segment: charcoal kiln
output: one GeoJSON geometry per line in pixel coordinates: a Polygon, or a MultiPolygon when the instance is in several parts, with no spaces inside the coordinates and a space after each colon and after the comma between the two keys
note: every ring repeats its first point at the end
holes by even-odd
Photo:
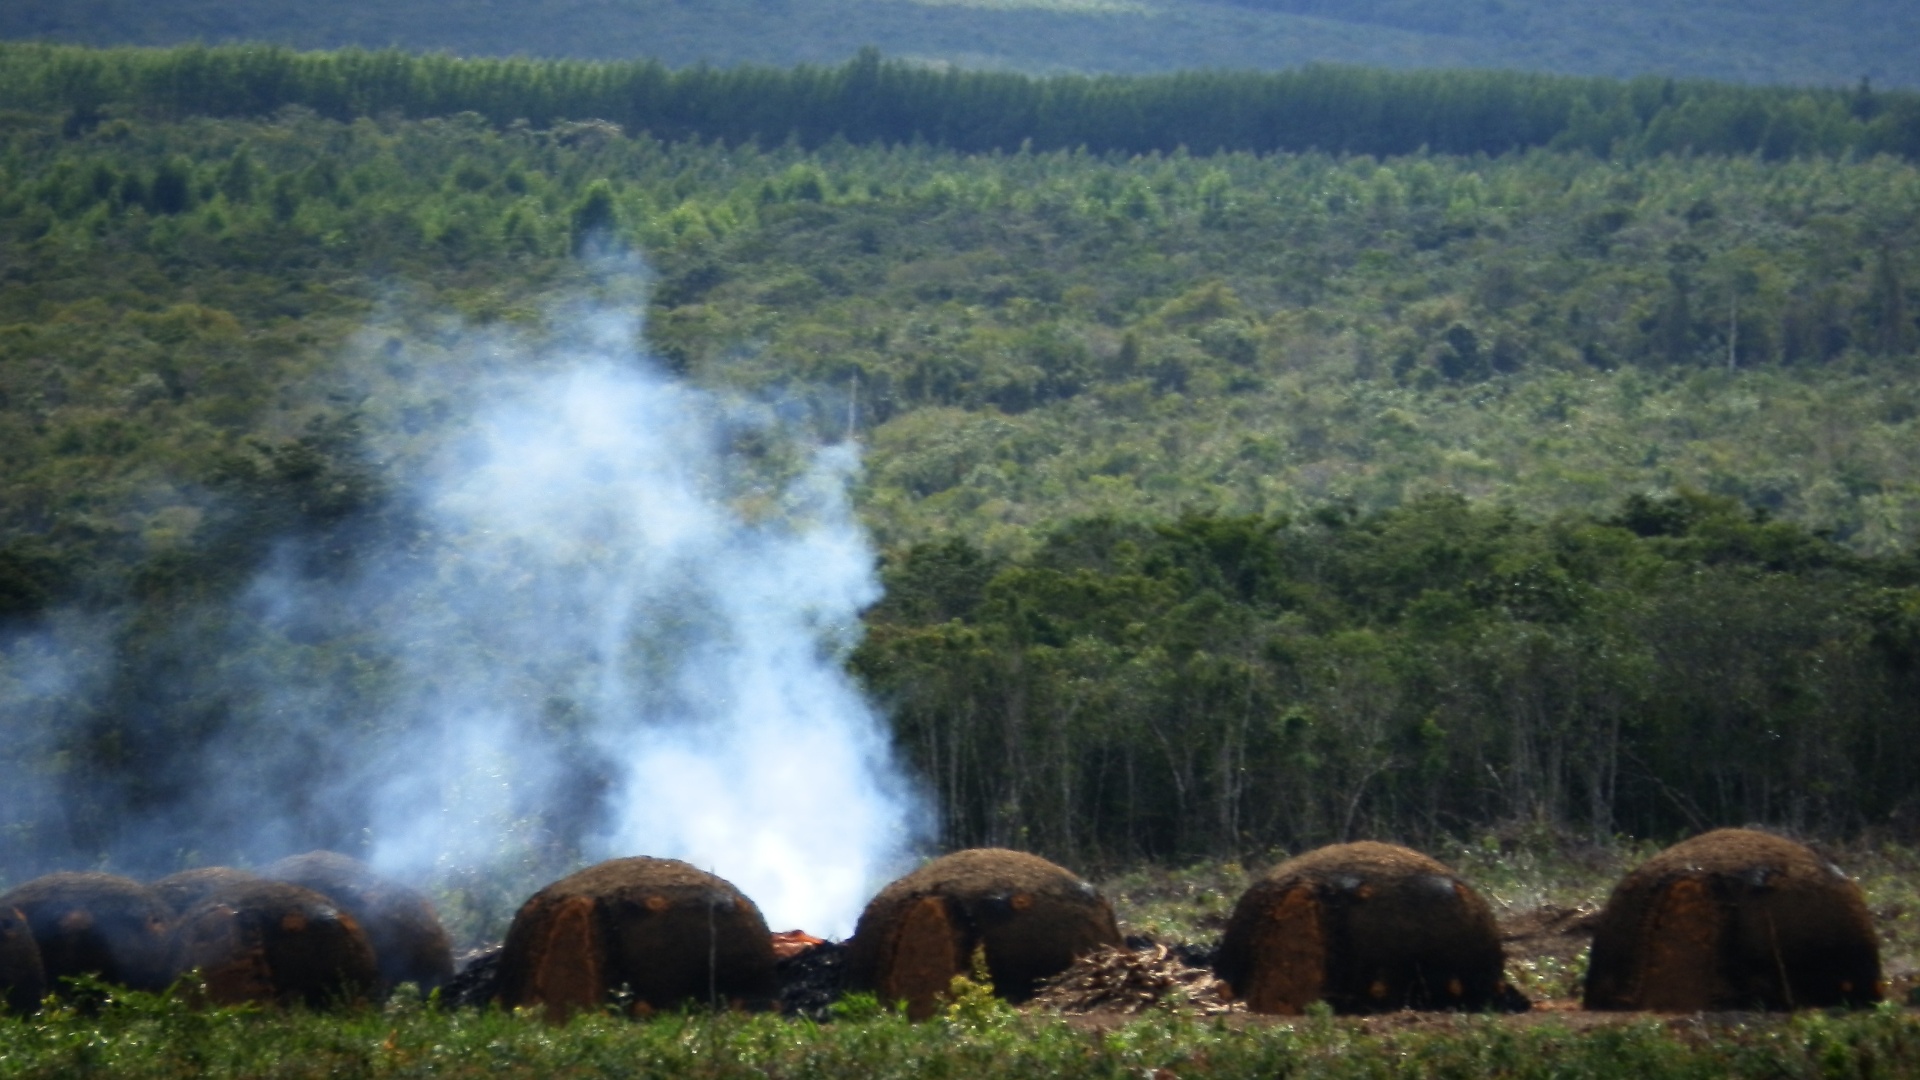
{"type": "Polygon", "coordinates": [[[173,960],[176,971],[198,971],[207,999],[215,1004],[269,1003],[317,1009],[366,1003],[377,990],[380,982],[374,949],[357,921],[330,897],[284,882],[252,878],[213,891],[180,917],[175,930],[173,960]]]}
{"type": "Polygon", "coordinates": [[[850,988],[873,991],[885,1002],[905,1001],[910,1018],[931,1017],[954,977],[970,972],[974,951],[981,948],[996,994],[1016,1003],[1030,999],[1043,981],[1067,969],[1079,957],[1122,942],[1111,906],[1090,884],[1053,863],[1034,855],[1003,849],[970,849],[939,858],[887,886],[865,909],[847,946],[846,977],[850,988]]]}
{"type": "Polygon", "coordinates": [[[0,1008],[20,1016],[37,1010],[48,989],[39,950],[25,916],[18,909],[0,906],[0,1008]]]}
{"type": "Polygon", "coordinates": [[[1496,923],[1487,902],[1443,864],[1407,848],[1373,841],[1323,847],[1278,865],[1255,882],[1237,902],[1216,955],[1215,969],[1252,1012],[1296,1015],[1313,1002],[1324,1001],[1338,1013],[1367,1014],[1410,1008],[1479,1010],[1516,1007],[1517,996],[1502,983],[1504,959],[1496,923]]]}
{"type": "Polygon", "coordinates": [[[693,1004],[745,1008],[770,1008],[776,992],[772,938],[759,909],[730,883],[678,860],[632,857],[600,863],[545,887],[521,906],[510,927],[499,964],[499,999],[509,1008],[541,1006],[556,1023],[574,1012],[596,1010],[618,1001],[636,1015],[693,1004]]]}
{"type": "Polygon", "coordinates": [[[373,946],[384,992],[404,982],[416,983],[424,993],[443,985],[454,976],[451,942],[432,904],[423,894],[379,876],[358,860],[331,851],[316,851],[280,860],[262,870],[262,876],[304,887],[332,899],[357,922],[373,946]]]}
{"type": "Polygon", "coordinates": [[[17,909],[27,921],[38,949],[49,989],[59,992],[61,979],[91,975],[135,990],[157,991],[165,988],[173,978],[169,960],[171,916],[164,903],[146,885],[120,876],[92,872],[61,872],[34,879],[0,897],[0,911],[17,909]]]}
{"type": "Polygon", "coordinates": [[[216,893],[259,879],[256,874],[229,867],[203,867],[175,873],[152,882],[149,887],[155,892],[176,918],[216,893]]]}
{"type": "Polygon", "coordinates": [[[1837,867],[1804,845],[1770,834],[1744,829],[1723,829],[1702,834],[1665,850],[1635,869],[1615,887],[1597,922],[1583,1002],[1588,1009],[1678,1012],[1753,1008],[1780,1010],[1807,1007],[1862,1006],[1880,1001],[1884,994],[1877,938],[1861,890],[1837,867]]]}

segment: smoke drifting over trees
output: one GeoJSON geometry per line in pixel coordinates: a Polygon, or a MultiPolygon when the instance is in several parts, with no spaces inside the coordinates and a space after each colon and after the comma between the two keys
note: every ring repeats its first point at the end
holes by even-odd
{"type": "MultiPolygon", "coordinates": [[[[332,846],[451,874],[496,840],[480,922],[499,926],[528,888],[632,835],[712,849],[810,805],[757,797],[828,762],[863,771],[889,736],[934,797],[942,845],[1015,844],[1077,866],[1302,847],[1366,834],[1418,842],[1507,831],[1667,837],[1731,820],[1858,835],[1912,829],[1920,599],[1916,442],[1913,94],[1535,80],[1304,72],[1295,88],[1369,87],[1394,107],[1344,129],[1384,154],[1037,152],[985,129],[978,143],[910,144],[914,118],[864,110],[860,86],[917,87],[951,119],[992,114],[996,92],[1105,87],[1113,97],[1063,98],[1129,149],[1181,132],[1128,104],[1272,90],[1259,76],[1042,84],[878,63],[788,73],[684,72],[659,85],[773,109],[647,134],[594,115],[596,79],[652,79],[658,68],[190,49],[153,54],[5,47],[17,109],[0,122],[0,546],[5,852],[20,866],[154,870],[332,846]],[[655,260],[648,335],[680,383],[635,366],[632,320],[553,314],[547,302],[588,275],[575,256],[600,226],[655,260]],[[1441,153],[1407,117],[1459,118],[1477,91],[1546,103],[1545,148],[1489,156],[1441,153]],[[765,701],[798,695],[797,732],[851,694],[839,673],[859,617],[869,629],[851,665],[888,713],[827,753],[796,734],[737,768],[692,753],[760,753],[765,701]],[[302,99],[238,77],[245,69],[384,95],[302,99]],[[840,502],[847,487],[885,552],[880,595],[840,502]],[[785,433],[857,428],[869,469],[785,433]]],[[[759,856],[770,883],[714,865],[770,907],[797,865],[759,856]]],[[[1499,119],[1458,127],[1466,149],[1499,119]]],[[[614,310],[642,304],[601,282],[614,310]]]]}
{"type": "Polygon", "coordinates": [[[583,857],[637,853],[683,858],[737,879],[785,922],[845,933],[868,894],[922,834],[917,799],[893,762],[884,727],[840,663],[860,635],[859,610],[879,597],[874,554],[848,509],[845,489],[859,465],[853,447],[812,445],[776,405],[694,389],[663,373],[644,356],[632,287],[621,298],[557,311],[545,340],[441,326],[440,349],[473,357],[461,385],[426,388],[451,421],[378,491],[359,466],[400,448],[321,429],[268,461],[307,496],[273,488],[285,514],[246,504],[244,482],[225,507],[254,539],[272,523],[271,550],[231,604],[185,596],[149,624],[115,627],[120,648],[137,643],[138,672],[60,630],[12,646],[22,659],[37,647],[68,661],[22,665],[45,682],[22,697],[56,714],[23,731],[73,739],[104,718],[143,760],[111,791],[74,791],[71,781],[27,786],[31,802],[9,797],[7,816],[41,854],[156,868],[201,858],[260,860],[315,845],[365,849],[376,866],[413,877],[475,868],[558,867],[583,857]],[[143,700],[115,685],[130,678],[148,691],[143,700]],[[70,804],[87,820],[60,820],[70,804]],[[112,711],[91,718],[81,702],[112,711]]]}

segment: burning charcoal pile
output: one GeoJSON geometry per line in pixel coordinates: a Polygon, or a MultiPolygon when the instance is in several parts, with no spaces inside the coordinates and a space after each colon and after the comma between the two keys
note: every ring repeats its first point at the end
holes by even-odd
{"type": "Polygon", "coordinates": [[[1244,1011],[1244,1005],[1231,1000],[1231,990],[1209,970],[1188,965],[1178,948],[1158,944],[1140,948],[1104,947],[1077,960],[1070,968],[1048,981],[1030,1003],[1033,1007],[1071,1014],[1110,1013],[1137,1015],[1152,1009],[1210,1015],[1244,1011]]]}
{"type": "Polygon", "coordinates": [[[74,976],[93,976],[137,990],[158,991],[169,985],[173,972],[169,962],[171,914],[162,899],[141,883],[106,873],[53,873],[26,883],[0,897],[0,911],[17,910],[31,929],[50,989],[59,990],[60,980],[74,976]]]}
{"type": "Polygon", "coordinates": [[[260,880],[255,874],[229,867],[215,866],[180,871],[152,882],[149,887],[168,907],[176,918],[184,914],[212,896],[260,880]]]}
{"type": "Polygon", "coordinates": [[[439,1003],[446,1009],[472,1008],[483,1009],[489,1006],[497,996],[500,967],[503,949],[498,945],[469,952],[459,961],[457,973],[440,988],[439,1003]]]}
{"type": "Polygon", "coordinates": [[[359,924],[326,896],[290,883],[253,879],[219,889],[181,916],[176,932],[173,966],[176,971],[200,970],[207,998],[216,1004],[273,1003],[319,1008],[363,1003],[373,997],[379,982],[375,951],[359,924]]]}
{"type": "Polygon", "coordinates": [[[1519,1008],[1518,996],[1502,980],[1504,960],[1496,924],[1487,902],[1442,864],[1406,848],[1374,841],[1325,847],[1280,864],[1253,884],[1237,903],[1219,949],[1215,968],[1253,1012],[1296,1014],[1315,1001],[1326,1001],[1336,1012],[1365,1014],[1400,1010],[1519,1008]]]}
{"type": "Polygon", "coordinates": [[[326,851],[316,851],[280,860],[265,869],[263,876],[309,889],[334,901],[359,923],[374,948],[383,992],[403,982],[414,982],[424,993],[445,984],[454,974],[449,938],[429,900],[422,894],[376,875],[370,867],[345,855],[326,851]]]}
{"type": "Polygon", "coordinates": [[[37,945],[24,915],[18,909],[0,906],[0,1007],[18,1014],[32,1013],[47,990],[44,970],[37,945]]]}
{"type": "Polygon", "coordinates": [[[844,993],[847,947],[843,944],[823,941],[780,958],[776,963],[775,974],[779,984],[778,1003],[782,1014],[821,1022],[831,1018],[831,1007],[844,993]]]}
{"type": "Polygon", "coordinates": [[[697,1002],[747,1008],[769,1005],[775,991],[773,939],[757,907],[731,884],[681,861],[638,857],[605,861],[545,887],[522,906],[509,929],[500,963],[499,998],[508,1007],[542,1006],[550,1020],[563,1021],[569,1013],[601,1009],[618,997],[630,1002],[630,1011],[640,1015],[697,1002]]]}
{"type": "Polygon", "coordinates": [[[849,943],[848,986],[873,991],[884,1001],[907,1001],[909,1016],[920,1020],[932,1015],[954,976],[967,973],[975,949],[983,949],[995,992],[1015,1004],[1029,1000],[1041,981],[1066,969],[1081,955],[1122,942],[1111,906],[1091,885],[1051,862],[1029,854],[1000,849],[973,849],[941,857],[887,886],[866,908],[849,943]]]}
{"type": "Polygon", "coordinates": [[[1884,995],[1876,934],[1860,888],[1839,869],[1802,844],[1753,830],[1721,829],[1698,836],[1661,852],[1628,875],[1614,890],[1597,922],[1585,995],[1586,1008],[1687,1012],[1718,1009],[1862,1006],[1878,1002],[1884,995]]]}
{"type": "MultiPolygon", "coordinates": [[[[823,1022],[831,1019],[831,1007],[844,993],[845,945],[804,935],[804,941],[797,940],[794,933],[771,935],[776,958],[774,975],[778,988],[774,998],[781,1014],[823,1022]]],[[[504,949],[498,945],[469,952],[459,960],[457,974],[440,988],[439,1004],[446,1009],[484,1009],[497,1002],[504,949]]]]}

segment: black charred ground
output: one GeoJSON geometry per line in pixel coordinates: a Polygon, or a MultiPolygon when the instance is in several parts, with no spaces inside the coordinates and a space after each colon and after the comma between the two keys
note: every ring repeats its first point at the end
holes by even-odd
{"type": "MultiPolygon", "coordinates": [[[[846,946],[828,941],[776,962],[776,974],[779,984],[777,1003],[782,1014],[825,1022],[831,1018],[831,1006],[842,996],[846,946]]],[[[446,1009],[485,1009],[497,996],[503,950],[499,945],[475,950],[460,958],[456,975],[440,989],[439,1002],[446,1009]]]]}
{"type": "MultiPolygon", "coordinates": [[[[777,1003],[781,1015],[826,1023],[833,1019],[833,1006],[845,992],[846,945],[827,941],[776,962],[775,972],[778,982],[777,1003]]],[[[497,945],[469,952],[458,959],[458,969],[453,979],[440,988],[438,1001],[446,1009],[485,1009],[496,998],[502,949],[497,945]]],[[[1181,962],[1191,967],[1210,968],[1215,949],[1209,945],[1181,942],[1168,945],[1181,962]]],[[[1151,937],[1132,935],[1125,940],[1128,949],[1147,950],[1161,943],[1151,937]]]]}

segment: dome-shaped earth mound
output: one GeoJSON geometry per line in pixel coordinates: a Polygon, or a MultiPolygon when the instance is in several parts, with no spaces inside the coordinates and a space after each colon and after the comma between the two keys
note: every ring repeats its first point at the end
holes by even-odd
{"type": "Polygon", "coordinates": [[[939,858],[887,886],[865,909],[848,944],[847,979],[850,987],[874,991],[883,1002],[906,1001],[911,1018],[931,1016],[954,976],[969,973],[975,948],[981,949],[996,993],[1015,1003],[1031,998],[1040,982],[1067,969],[1077,958],[1121,941],[1112,908],[1090,884],[1044,858],[1004,849],[970,849],[939,858]]]}
{"type": "Polygon", "coordinates": [[[358,923],[331,898],[286,882],[252,879],[213,892],[181,917],[175,932],[174,964],[178,971],[199,970],[208,998],[216,1004],[275,1003],[313,1008],[362,1003],[376,991],[379,979],[374,950],[358,923]]]}
{"type": "Polygon", "coordinates": [[[1753,830],[1725,829],[1708,832],[1667,849],[1634,870],[1615,887],[1596,924],[1584,1001],[1586,1008],[1689,1012],[1716,1009],[1860,1006],[1880,1001],[1884,993],[1877,940],[1861,891],[1843,872],[1802,844],[1753,830]]]}
{"type": "Polygon", "coordinates": [[[59,979],[90,975],[137,990],[157,991],[166,988],[173,974],[168,962],[171,916],[165,905],[150,889],[136,881],[104,873],[61,872],[29,881],[0,897],[0,910],[17,909],[26,918],[39,951],[49,989],[59,990],[59,979]]]}
{"type": "Polygon", "coordinates": [[[728,882],[677,860],[634,857],[599,863],[543,888],[520,907],[506,937],[499,967],[499,998],[509,1008],[539,1005],[556,1022],[574,1011],[598,1009],[620,997],[638,1014],[695,1003],[759,1008],[769,1004],[776,991],[773,950],[769,931],[757,907],[728,882]]]}
{"type": "Polygon", "coordinates": [[[216,893],[260,879],[250,872],[228,867],[204,867],[178,872],[154,881],[149,886],[177,918],[216,893]]]}
{"type": "Polygon", "coordinates": [[[360,924],[374,948],[383,988],[389,990],[403,982],[415,982],[423,992],[442,986],[454,976],[451,942],[430,901],[420,893],[376,875],[368,866],[347,856],[327,851],[317,851],[280,860],[262,871],[264,877],[298,885],[331,898],[360,924]]]}
{"type": "Polygon", "coordinates": [[[1418,852],[1385,843],[1361,842],[1321,848],[1280,864],[1257,880],[1238,901],[1216,955],[1215,969],[1252,1012],[1296,1014],[1315,1001],[1325,1001],[1339,1013],[1374,1013],[1405,1008],[1482,1010],[1504,1005],[1512,994],[1501,984],[1504,959],[1496,924],[1487,902],[1444,865],[1418,852]]]}
{"type": "Polygon", "coordinates": [[[37,1008],[47,989],[44,970],[37,945],[24,915],[15,908],[0,907],[0,1007],[17,1014],[31,1013],[37,1008]]]}

